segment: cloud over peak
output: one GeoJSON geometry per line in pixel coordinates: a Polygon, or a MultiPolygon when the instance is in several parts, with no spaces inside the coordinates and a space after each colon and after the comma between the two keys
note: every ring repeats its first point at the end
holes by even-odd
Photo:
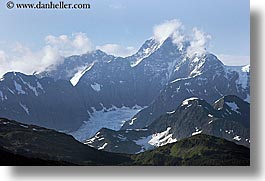
{"type": "Polygon", "coordinates": [[[206,53],[206,48],[210,39],[211,39],[211,36],[201,31],[197,28],[196,27],[192,29],[192,35],[188,35],[185,31],[183,23],[180,20],[176,19],[172,19],[174,20],[169,20],[165,21],[162,23],[155,26],[154,25],[153,32],[153,36],[155,40],[161,43],[169,37],[171,37],[174,44],[176,44],[182,50],[184,41],[189,41],[191,46],[187,47],[187,53],[189,57],[191,57],[197,55],[199,56],[205,53],[206,53]]]}
{"type": "Polygon", "coordinates": [[[184,28],[184,27],[181,21],[177,19],[172,19],[174,20],[168,20],[158,25],[154,26],[153,31],[154,36],[155,40],[159,42],[163,42],[165,40],[169,37],[172,37],[174,43],[181,46],[184,40],[184,36],[185,37],[182,32],[184,28]]]}
{"type": "Polygon", "coordinates": [[[91,42],[88,38],[84,33],[76,33],[71,36],[63,35],[58,36],[58,37],[51,35],[46,36],[44,40],[45,44],[43,47],[36,51],[33,50],[27,46],[20,43],[16,43],[10,49],[0,48],[0,76],[10,71],[17,71],[22,72],[27,74],[31,74],[36,71],[39,72],[44,70],[48,67],[53,65],[55,66],[62,62],[64,57],[83,54],[89,52],[93,50],[93,46],[91,42]]]}
{"type": "MultiPolygon", "coordinates": [[[[16,43],[11,46],[5,43],[0,43],[0,76],[9,71],[19,71],[27,74],[31,74],[34,72],[40,72],[44,70],[48,67],[53,67],[63,62],[65,56],[80,55],[91,52],[96,49],[101,50],[111,55],[122,57],[127,57],[137,52],[136,48],[132,46],[123,46],[115,43],[109,44],[105,44],[98,46],[94,46],[85,33],[78,32],[71,35],[58,35],[60,36],[49,35],[44,38],[44,46],[36,50],[35,50],[21,43],[16,43]]],[[[171,37],[174,44],[184,51],[186,51],[188,57],[201,56],[207,52],[207,47],[211,39],[210,35],[202,31],[197,28],[193,28],[191,34],[185,31],[183,23],[177,19],[171,19],[173,20],[168,20],[154,26],[153,29],[153,37],[157,42],[161,43],[169,37],[171,37]],[[188,42],[188,47],[184,47],[184,42],[188,42]]],[[[243,61],[247,63],[249,60],[249,56],[242,56],[220,55],[218,57],[227,64],[238,64],[243,61]]]]}
{"type": "Polygon", "coordinates": [[[49,35],[45,37],[45,44],[58,51],[60,55],[65,57],[73,55],[78,55],[87,53],[92,51],[93,50],[93,46],[91,42],[87,36],[83,33],[75,33],[70,37],[69,37],[66,35],[61,35],[57,37],[52,35],[49,35]]]}
{"type": "Polygon", "coordinates": [[[209,42],[210,39],[211,41],[211,36],[201,31],[197,28],[193,28],[193,33],[190,40],[190,45],[187,49],[187,53],[188,57],[199,56],[200,56],[206,53],[206,48],[209,42]]]}

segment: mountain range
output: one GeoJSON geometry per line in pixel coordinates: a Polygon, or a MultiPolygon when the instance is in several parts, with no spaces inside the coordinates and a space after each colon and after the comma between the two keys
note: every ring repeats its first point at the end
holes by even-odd
{"type": "Polygon", "coordinates": [[[125,58],[111,56],[99,50],[80,56],[73,56],[66,58],[61,65],[48,67],[46,71],[29,75],[14,72],[5,74],[0,81],[0,116],[59,130],[68,131],[76,130],[82,125],[84,121],[88,121],[92,113],[100,110],[112,108],[114,106],[119,108],[123,106],[131,108],[136,105],[146,108],[141,111],[130,120],[123,125],[122,129],[128,129],[141,128],[149,125],[154,120],[164,113],[175,109],[180,103],[183,100],[190,97],[198,97],[212,103],[216,100],[225,95],[236,95],[244,100],[249,100],[250,89],[249,82],[249,66],[235,67],[230,67],[226,66],[212,54],[207,54],[200,56],[188,57],[185,48],[188,44],[180,49],[169,36],[164,42],[158,43],[155,39],[150,39],[146,41],[136,54],[125,58]],[[129,124],[133,120],[133,124],[129,124]]]}
{"type": "MultiPolygon", "coordinates": [[[[33,128],[28,136],[36,135],[33,129],[41,129],[44,134],[42,140],[44,145],[51,143],[44,141],[44,137],[54,135],[63,140],[71,145],[58,152],[63,155],[63,151],[70,150],[74,147],[81,148],[75,154],[74,162],[66,156],[61,159],[54,155],[47,155],[48,149],[41,153],[36,150],[38,161],[49,160],[61,164],[72,164],[91,165],[125,164],[162,165],[162,162],[143,159],[145,163],[140,163],[139,159],[148,155],[157,156],[157,150],[161,150],[162,154],[164,149],[175,154],[175,144],[183,144],[182,140],[191,140],[200,145],[202,139],[207,138],[211,143],[215,140],[222,145],[224,139],[228,140],[232,147],[236,149],[242,148],[239,144],[250,148],[250,65],[240,66],[226,66],[213,53],[195,54],[191,56],[186,52],[191,43],[186,40],[181,47],[175,44],[171,36],[161,42],[153,38],[148,39],[135,54],[125,58],[113,56],[99,50],[82,55],[67,57],[58,65],[52,65],[42,72],[36,72],[30,76],[19,72],[8,72],[0,80],[0,116],[12,120],[18,120],[22,124],[8,122],[17,129],[29,125],[35,125],[46,128],[33,128]],[[109,156],[105,151],[114,152],[113,157],[120,157],[113,162],[105,162],[104,155],[109,156]],[[79,157],[80,152],[86,153],[88,149],[99,161],[87,156],[79,157]],[[136,154],[140,156],[131,157],[123,156],[127,154],[136,154]],[[75,137],[67,136],[63,133],[71,134],[75,137]],[[103,155],[101,160],[98,155],[103,155]]],[[[31,157],[35,154],[33,148],[13,150],[5,145],[11,144],[12,139],[5,142],[1,142],[4,146],[2,151],[6,154],[17,154],[31,157]],[[25,154],[25,150],[29,150],[29,155],[25,154]]],[[[183,161],[183,156],[175,155],[172,163],[168,161],[169,165],[173,164],[188,165],[195,162],[183,161]]],[[[24,140],[22,147],[28,144],[26,137],[22,136],[24,140]]],[[[171,157],[161,155],[160,159],[171,159],[171,157]]],[[[14,137],[19,140],[19,135],[14,137]]]]}

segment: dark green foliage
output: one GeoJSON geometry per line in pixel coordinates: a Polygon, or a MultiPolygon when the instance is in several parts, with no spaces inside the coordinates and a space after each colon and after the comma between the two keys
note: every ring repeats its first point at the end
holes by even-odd
{"type": "Polygon", "coordinates": [[[139,165],[190,165],[194,166],[201,165],[210,165],[214,166],[221,165],[237,165],[246,166],[250,164],[250,149],[225,140],[211,136],[202,134],[187,138],[182,140],[175,143],[164,146],[151,151],[149,151],[133,156],[134,164],[139,165]]]}

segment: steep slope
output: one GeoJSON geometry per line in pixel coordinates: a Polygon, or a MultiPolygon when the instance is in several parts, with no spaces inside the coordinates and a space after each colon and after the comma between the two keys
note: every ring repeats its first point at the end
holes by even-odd
{"type": "Polygon", "coordinates": [[[19,120],[24,123],[35,124],[49,128],[60,130],[74,130],[81,126],[84,120],[88,119],[89,116],[82,100],[72,85],[68,81],[62,80],[55,81],[54,79],[48,78],[43,78],[39,79],[33,75],[26,75],[13,72],[5,74],[0,82],[0,116],[6,118],[19,120]]]}
{"type": "Polygon", "coordinates": [[[85,144],[92,146],[98,149],[101,148],[106,151],[126,153],[136,153],[162,146],[200,133],[211,135],[229,140],[239,144],[244,145],[249,147],[250,143],[250,109],[249,104],[236,96],[226,96],[216,101],[212,106],[205,101],[197,98],[190,98],[185,100],[178,106],[176,110],[167,113],[161,116],[146,128],[131,130],[131,129],[116,131],[106,129],[102,129],[93,137],[87,140],[85,144]],[[104,148],[101,147],[105,144],[104,148]]]}
{"type": "Polygon", "coordinates": [[[85,69],[94,63],[105,62],[111,62],[115,57],[111,55],[107,55],[107,54],[99,50],[98,50],[82,55],[78,56],[74,56],[66,57],[63,62],[55,67],[53,65],[49,67],[44,71],[42,72],[36,73],[37,78],[50,77],[56,80],[66,80],[70,81],[77,73],[85,69]]]}
{"type": "Polygon", "coordinates": [[[207,54],[201,57],[197,57],[190,59],[186,57],[183,61],[176,65],[175,73],[171,76],[176,79],[171,81],[161,92],[155,99],[148,108],[144,109],[131,119],[124,124],[122,129],[136,129],[143,128],[151,124],[156,118],[165,113],[176,109],[176,105],[180,104],[182,100],[191,97],[198,97],[205,100],[210,103],[212,103],[219,98],[226,95],[236,95],[242,99],[249,100],[250,89],[249,80],[250,80],[249,73],[249,65],[248,68],[244,66],[235,68],[223,65],[221,61],[217,59],[217,57],[211,54],[207,54]],[[133,124],[128,124],[132,122],[133,118],[133,124]]]}

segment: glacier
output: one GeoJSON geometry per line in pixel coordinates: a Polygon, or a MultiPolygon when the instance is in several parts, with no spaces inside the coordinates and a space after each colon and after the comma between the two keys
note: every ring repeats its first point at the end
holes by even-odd
{"type": "Polygon", "coordinates": [[[119,108],[112,106],[113,107],[109,109],[103,108],[102,110],[98,111],[94,109],[93,113],[88,113],[91,115],[90,116],[89,120],[85,121],[81,127],[77,130],[73,132],[71,132],[67,133],[71,135],[77,140],[82,142],[93,136],[102,128],[108,128],[114,130],[118,130],[123,126],[124,122],[130,119],[141,110],[144,108],[137,105],[133,107],[132,108],[123,106],[124,107],[119,108]]]}

